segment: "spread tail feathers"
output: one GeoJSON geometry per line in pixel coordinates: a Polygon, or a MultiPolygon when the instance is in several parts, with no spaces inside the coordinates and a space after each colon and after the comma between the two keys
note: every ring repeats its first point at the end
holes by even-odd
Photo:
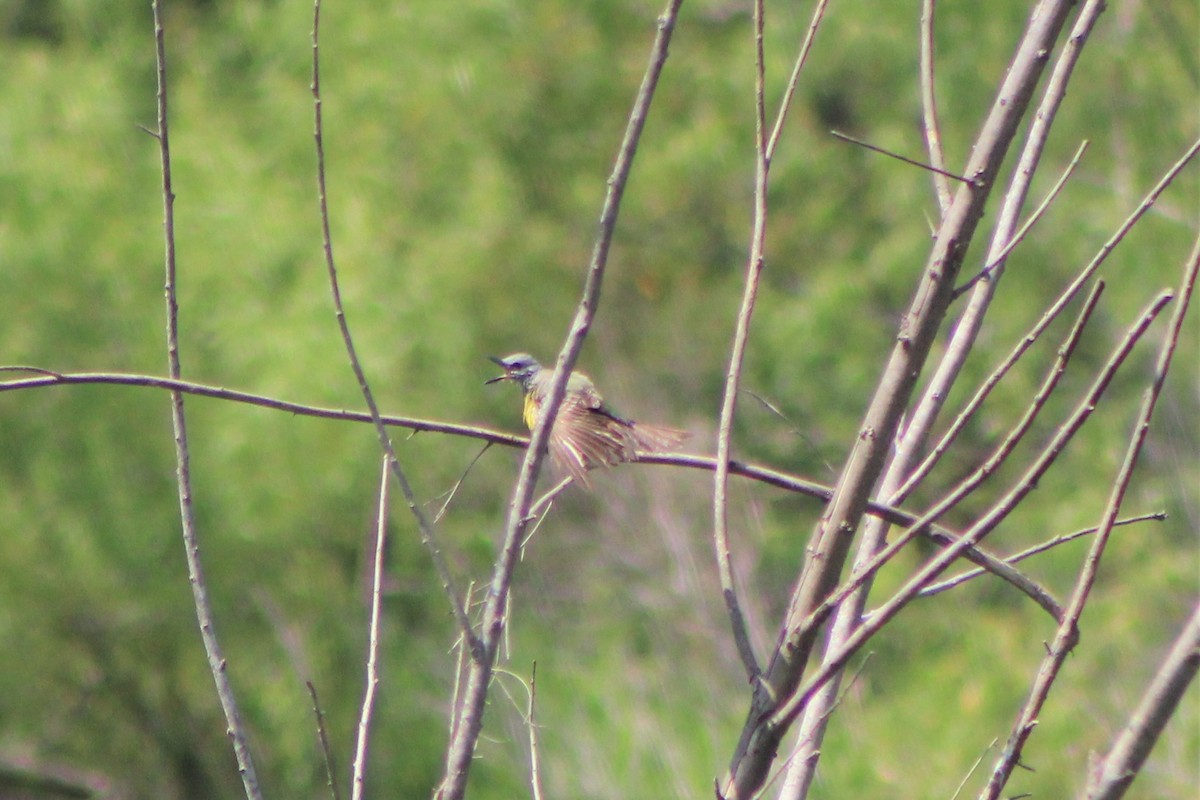
{"type": "Polygon", "coordinates": [[[630,423],[629,432],[637,451],[645,453],[668,451],[680,444],[690,436],[689,432],[679,429],[666,426],[637,423],[630,423]]]}

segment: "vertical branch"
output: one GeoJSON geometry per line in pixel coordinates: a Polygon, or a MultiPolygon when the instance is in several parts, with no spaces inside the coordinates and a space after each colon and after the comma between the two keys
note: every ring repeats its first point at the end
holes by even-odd
{"type": "Polygon", "coordinates": [[[940,210],[944,216],[950,205],[951,195],[949,180],[945,173],[946,165],[939,124],[936,100],[934,58],[934,28],[936,0],[923,0],[920,24],[920,55],[919,68],[923,114],[923,124],[930,164],[938,170],[932,173],[935,191],[940,210]]]}
{"type": "MultiPolygon", "coordinates": [[[[247,798],[261,798],[260,788],[233,689],[227,671],[227,663],[216,634],[214,616],[200,557],[198,533],[194,511],[190,471],[190,457],[182,391],[172,390],[170,394],[177,467],[177,482],[186,559],[195,608],[202,638],[247,798]]],[[[168,124],[165,41],[160,0],[152,0],[156,53],[157,87],[157,131],[153,134],[159,143],[164,214],[166,330],[169,378],[178,380],[181,375],[179,349],[174,208],[168,124]]]]}
{"type": "Polygon", "coordinates": [[[755,77],[755,176],[753,230],[742,303],[738,314],[719,421],[713,495],[714,543],[722,592],[730,619],[736,647],[750,681],[755,681],[760,672],[737,596],[728,542],[728,487],[731,435],[739,384],[752,316],[763,266],[767,207],[766,200],[767,178],[769,166],[765,128],[763,29],[763,0],[754,0],[755,77]]]}
{"type": "Polygon", "coordinates": [[[1018,762],[1024,746],[1036,725],[1037,718],[1062,665],[1078,639],[1077,624],[1096,578],[1100,562],[1110,536],[1147,434],[1154,409],[1168,373],[1200,268],[1200,236],[1186,264],[1174,311],[1156,363],[1154,376],[1147,390],[1122,464],[1114,481],[1110,498],[1103,512],[1098,529],[1075,586],[1065,617],[1042,663],[1026,703],[1019,715],[1004,751],[995,766],[981,797],[991,800],[998,797],[1018,762]]]}
{"type": "Polygon", "coordinates": [[[536,670],[537,664],[535,660],[532,665],[526,714],[530,752],[530,776],[532,796],[533,800],[543,800],[543,795],[540,776],[539,747],[535,712],[536,696],[536,670]]]}
{"type": "Polygon", "coordinates": [[[648,65],[632,109],[610,179],[580,303],[565,342],[522,464],[510,506],[503,538],[483,614],[480,648],[471,663],[462,703],[447,752],[445,774],[435,796],[439,800],[459,800],[464,796],[470,765],[482,727],[485,703],[498,649],[504,630],[511,581],[529,518],[533,494],[551,430],[565,393],[566,383],[595,314],[620,205],[654,93],[665,62],[682,0],[669,0],[663,14],[659,17],[657,34],[651,49],[648,65]]]}
{"type": "Polygon", "coordinates": [[[359,720],[352,777],[352,800],[363,800],[370,725],[379,678],[378,671],[379,632],[387,518],[389,465],[386,456],[382,463],[378,505],[376,517],[375,546],[371,574],[368,650],[365,690],[359,720]]]}
{"type": "Polygon", "coordinates": [[[752,236],[743,296],[737,320],[719,421],[713,498],[714,542],[719,576],[737,650],[751,682],[761,673],[737,596],[728,541],[728,483],[733,420],[751,321],[764,262],[764,250],[767,209],[766,197],[770,165],[804,65],[810,52],[828,1],[818,0],[769,136],[765,132],[765,61],[763,47],[764,16],[762,0],[756,0],[754,8],[755,66],[755,112],[756,134],[754,214],[752,236]]]}
{"type": "Polygon", "coordinates": [[[328,210],[323,141],[322,102],[320,89],[319,42],[320,0],[314,0],[312,39],[313,52],[311,89],[314,101],[314,136],[316,151],[319,212],[321,220],[323,248],[335,314],[349,361],[370,414],[381,447],[387,456],[389,466],[401,489],[408,507],[417,522],[422,542],[428,551],[443,588],[450,601],[452,612],[465,640],[473,651],[478,651],[479,644],[440,548],[433,525],[416,499],[415,494],[400,464],[356,351],[342,303],[332,243],[328,210]]]}

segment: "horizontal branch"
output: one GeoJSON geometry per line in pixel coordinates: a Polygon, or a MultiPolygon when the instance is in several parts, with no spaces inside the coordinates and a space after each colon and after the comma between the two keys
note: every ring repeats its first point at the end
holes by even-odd
{"type": "MultiPolygon", "coordinates": [[[[371,424],[373,419],[369,413],[306,405],[242,391],[155,376],[126,373],[60,373],[36,367],[18,367],[0,366],[0,372],[21,370],[37,373],[37,377],[0,382],[0,392],[64,385],[115,385],[149,387],[247,404],[298,415],[371,424]]],[[[522,448],[528,446],[529,438],[479,427],[403,416],[380,415],[384,424],[420,432],[432,432],[475,439],[509,447],[522,448]]],[[[834,492],[831,487],[762,466],[729,460],[729,473],[828,503],[834,492]]],[[[1030,597],[1055,618],[1061,618],[1061,608],[1049,593],[1032,580],[998,558],[981,549],[971,548],[966,551],[966,558],[1011,584],[1030,597]]],[[[716,470],[717,458],[682,454],[639,454],[639,462],[712,471],[716,470]]],[[[918,519],[918,515],[874,501],[868,503],[867,512],[895,525],[909,527],[918,519]]],[[[934,525],[924,535],[942,547],[951,546],[960,537],[946,528],[934,525]]]]}
{"type": "MultiPolygon", "coordinates": [[[[370,423],[372,419],[370,413],[326,408],[276,399],[266,396],[193,382],[148,375],[125,373],[59,373],[35,367],[0,367],[0,371],[28,371],[38,373],[40,377],[0,382],[0,392],[60,385],[78,385],[85,384],[138,386],[165,389],[195,395],[243,403],[299,415],[328,419],[370,423]]],[[[528,438],[483,428],[409,417],[380,415],[386,425],[405,428],[418,432],[433,432],[466,437],[512,447],[526,447],[528,438]]]]}

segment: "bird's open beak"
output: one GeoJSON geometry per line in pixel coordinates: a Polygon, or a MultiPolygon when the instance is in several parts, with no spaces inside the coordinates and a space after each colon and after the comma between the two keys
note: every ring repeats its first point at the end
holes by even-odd
{"type": "Polygon", "coordinates": [[[511,379],[511,374],[507,371],[507,367],[502,359],[494,356],[487,356],[488,359],[505,369],[505,374],[495,377],[485,381],[485,386],[497,382],[511,379]]]}

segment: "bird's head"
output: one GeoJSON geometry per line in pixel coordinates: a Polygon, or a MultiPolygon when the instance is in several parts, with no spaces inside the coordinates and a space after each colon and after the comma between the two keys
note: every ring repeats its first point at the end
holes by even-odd
{"type": "Polygon", "coordinates": [[[484,383],[489,384],[505,380],[517,381],[523,387],[528,387],[530,381],[540,372],[542,368],[538,361],[526,353],[517,353],[501,358],[491,356],[487,357],[492,361],[504,369],[504,374],[488,380],[484,383]]]}

